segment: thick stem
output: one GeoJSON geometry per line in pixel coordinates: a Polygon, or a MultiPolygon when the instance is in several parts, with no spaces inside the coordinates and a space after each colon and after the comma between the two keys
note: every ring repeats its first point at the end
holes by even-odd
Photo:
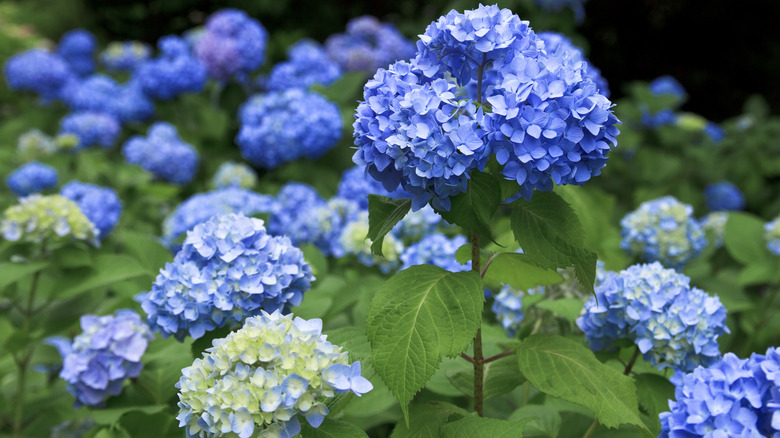
{"type": "MultiPolygon", "coordinates": [[[[17,384],[17,388],[14,411],[13,428],[14,437],[17,438],[21,437],[23,425],[24,415],[23,409],[25,392],[26,376],[27,369],[33,353],[35,345],[32,344],[27,346],[21,360],[15,362],[18,369],[17,384]]],[[[35,297],[38,282],[41,272],[39,271],[34,274],[32,281],[26,307],[22,313],[22,331],[25,337],[29,336],[31,320],[33,313],[35,297]]]]}
{"type": "MultiPolygon", "coordinates": [[[[481,327],[479,327],[476,334],[473,345],[473,355],[472,360],[474,372],[474,402],[475,410],[479,416],[483,416],[483,396],[484,374],[484,368],[482,348],[482,344],[481,327]]],[[[472,267],[472,271],[480,273],[480,237],[478,232],[471,231],[472,267]]]]}

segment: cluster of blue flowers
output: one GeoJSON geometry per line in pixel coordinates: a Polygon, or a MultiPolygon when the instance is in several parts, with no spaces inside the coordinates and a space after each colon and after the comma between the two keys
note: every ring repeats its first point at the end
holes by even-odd
{"type": "Polygon", "coordinates": [[[279,63],[274,66],[265,84],[265,89],[278,91],[293,88],[307,88],[315,84],[328,85],[341,77],[342,73],[341,67],[328,56],[323,47],[314,41],[305,39],[298,42],[288,49],[288,61],[279,63]]]}
{"type": "Polygon", "coordinates": [[[362,16],[348,21],[346,33],[332,35],[325,41],[325,48],[329,56],[345,71],[361,71],[371,75],[379,68],[385,68],[394,61],[413,58],[415,49],[413,43],[400,34],[394,26],[388,23],[383,23],[371,16],[362,16]]]}
{"type": "Polygon", "coordinates": [[[155,99],[164,100],[172,99],[183,93],[190,92],[200,92],[204,87],[207,77],[206,68],[191,54],[188,44],[178,36],[165,36],[158,41],[158,47],[161,53],[158,58],[144,62],[135,71],[133,77],[139,84],[142,91],[147,95],[155,99]]]}
{"type": "Polygon", "coordinates": [[[283,91],[254,96],[244,103],[239,112],[241,127],[235,139],[243,156],[255,166],[267,169],[273,169],[284,163],[304,157],[317,160],[336,144],[342,133],[342,121],[338,107],[318,94],[296,88],[283,91]]]}
{"type": "Polygon", "coordinates": [[[419,241],[407,247],[400,256],[402,263],[400,271],[416,265],[428,264],[437,266],[451,272],[457,272],[471,270],[471,262],[464,264],[459,263],[455,258],[455,254],[458,248],[466,244],[468,240],[463,236],[459,235],[452,238],[449,238],[440,233],[436,233],[425,236],[419,241]]]}
{"type": "Polygon", "coordinates": [[[573,59],[582,61],[585,65],[583,75],[593,81],[597,86],[600,94],[610,98],[610,93],[607,81],[601,74],[599,69],[594,66],[586,59],[585,55],[581,49],[573,44],[571,40],[562,34],[548,31],[549,32],[541,32],[537,35],[545,44],[545,51],[550,54],[555,53],[559,51],[568,52],[573,59]]]}
{"type": "Polygon", "coordinates": [[[124,42],[113,42],[109,43],[104,51],[100,53],[99,58],[102,64],[110,71],[121,71],[132,72],[145,61],[149,59],[152,53],[151,48],[144,43],[137,41],[128,41],[124,42]]]}
{"type": "Polygon", "coordinates": [[[63,118],[60,123],[59,135],[68,134],[75,135],[78,139],[77,150],[95,145],[110,148],[115,142],[121,129],[121,125],[117,119],[109,114],[98,112],[86,112],[75,112],[68,115],[63,118]]]}
{"type": "Polygon", "coordinates": [[[380,182],[368,176],[365,167],[361,166],[355,166],[343,172],[338,187],[337,196],[357,202],[361,209],[368,209],[368,194],[375,194],[389,197],[395,199],[410,197],[410,195],[401,189],[397,189],[392,192],[386,191],[380,182]]]}
{"type": "Polygon", "coordinates": [[[741,359],[732,353],[726,353],[721,360],[707,367],[698,367],[688,374],[676,373],[672,380],[675,385],[675,400],[669,400],[669,411],[660,414],[661,430],[659,438],[704,436],[709,437],[780,437],[780,349],[769,348],[765,354],[754,354],[748,359],[741,359]]]}
{"type": "Polygon", "coordinates": [[[306,320],[277,312],[271,314],[264,312],[255,317],[248,318],[241,329],[215,341],[213,346],[190,366],[182,370],[182,376],[176,386],[179,390],[179,425],[186,428],[186,436],[199,438],[229,436],[247,438],[251,436],[289,438],[296,436],[301,430],[301,416],[313,427],[319,427],[329,411],[324,401],[338,393],[351,392],[359,396],[372,390],[374,386],[361,375],[360,361],[349,364],[347,354],[338,346],[331,344],[322,333],[322,321],[318,319],[306,320]]]}
{"type": "Polygon", "coordinates": [[[503,169],[504,178],[517,181],[519,194],[529,199],[534,189],[551,190],[554,184],[583,184],[606,164],[606,155],[616,141],[618,119],[611,112],[611,103],[586,74],[586,65],[575,53],[566,51],[545,52],[544,45],[525,22],[508,10],[491,5],[462,13],[453,11],[431,24],[420,38],[417,56],[409,62],[397,62],[386,70],[380,69],[364,88],[364,100],[358,106],[354,128],[355,144],[359,147],[352,160],[366,166],[370,175],[381,181],[387,190],[394,191],[399,184],[413,196],[412,210],[417,210],[430,202],[435,209],[450,210],[450,197],[466,190],[471,170],[482,170],[493,153],[503,169]]]}
{"type": "Polygon", "coordinates": [[[224,162],[219,166],[212,179],[212,186],[217,189],[232,187],[250,189],[256,185],[257,181],[257,174],[251,167],[243,163],[233,162],[224,162]]]}
{"type": "Polygon", "coordinates": [[[780,255],[780,215],[764,225],[764,236],[766,241],[767,247],[772,253],[776,255],[780,255]]]}
{"type": "Polygon", "coordinates": [[[665,125],[674,124],[678,122],[678,116],[675,111],[687,98],[687,93],[682,85],[673,77],[668,75],[664,75],[653,80],[648,85],[650,93],[657,96],[662,96],[673,97],[674,101],[670,105],[653,112],[644,107],[641,117],[641,121],[644,126],[651,128],[656,128],[665,125]]]}
{"type": "Polygon", "coordinates": [[[76,398],[76,405],[101,406],[109,396],[119,395],[125,379],[137,377],[142,369],[141,358],[153,337],[149,329],[133,310],[120,310],[114,315],[103,316],[87,315],[82,316],[80,321],[83,332],[71,342],[64,338],[49,338],[47,342],[56,347],[63,359],[63,366],[59,376],[67,382],[67,388],[76,398]]]}
{"type": "Polygon", "coordinates": [[[711,184],[706,187],[704,192],[707,208],[712,212],[742,210],[745,206],[745,200],[743,195],[737,186],[727,181],[722,181],[717,183],[711,184]]]}
{"type": "Polygon", "coordinates": [[[76,29],[65,33],[60,40],[57,46],[57,53],[69,66],[74,73],[79,76],[85,76],[93,73],[96,67],[94,58],[97,45],[95,37],[89,32],[82,29],[76,29]]]}
{"type": "Polygon", "coordinates": [[[161,240],[171,251],[176,251],[180,246],[180,239],[187,231],[217,215],[232,213],[240,213],[247,216],[264,213],[268,213],[272,211],[276,202],[274,198],[236,187],[229,187],[213,191],[194,195],[183,202],[163,221],[163,235],[161,240]]]}
{"type": "Polygon", "coordinates": [[[96,74],[79,81],[72,81],[68,86],[63,88],[61,95],[62,100],[74,111],[84,111],[99,112],[111,115],[123,123],[128,122],[142,122],[147,120],[154,114],[154,107],[152,102],[143,92],[137,81],[130,81],[123,85],[118,84],[114,79],[104,75],[96,74]]]}
{"type": "Polygon", "coordinates": [[[122,209],[122,205],[115,191],[110,188],[101,187],[91,184],[73,181],[62,187],[60,194],[64,197],[71,200],[76,203],[86,217],[94,224],[98,231],[98,238],[103,239],[113,230],[120,217],[122,209]]]}
{"type": "Polygon", "coordinates": [[[693,215],[693,208],[680,202],[672,196],[666,196],[658,199],[642,203],[638,209],[628,214],[621,220],[622,232],[621,247],[631,255],[648,262],[659,261],[665,266],[677,269],[681,269],[685,264],[696,257],[707,244],[707,239],[701,226],[693,215]]]}
{"type": "Polygon", "coordinates": [[[522,298],[525,294],[544,293],[544,287],[532,289],[525,291],[521,291],[509,285],[503,285],[498,294],[494,296],[494,301],[491,307],[491,311],[495,314],[498,321],[504,329],[508,337],[515,337],[520,325],[524,318],[524,314],[522,310],[522,298]]]}
{"type": "Polygon", "coordinates": [[[38,162],[30,162],[22,166],[10,173],[6,180],[7,185],[16,195],[21,197],[40,192],[46,189],[52,188],[56,186],[58,177],[57,171],[52,167],[38,162]]]}
{"type": "Polygon", "coordinates": [[[42,49],[34,49],[13,56],[6,63],[4,67],[4,73],[10,89],[35,92],[40,95],[42,99],[49,100],[60,98],[63,88],[74,79],[74,75],[67,63],[59,56],[42,49]]]}
{"type": "Polygon", "coordinates": [[[262,220],[233,213],[214,217],[189,231],[182,247],[171,263],[167,263],[155,280],[151,290],[136,297],[147,314],[150,327],[165,337],[172,336],[182,342],[187,335],[197,340],[209,331],[225,326],[233,327],[262,311],[288,310],[300,303],[313,278],[310,266],[304,261],[302,252],[291,244],[289,238],[271,236],[267,233],[262,220]]]}
{"type": "Polygon", "coordinates": [[[245,80],[247,75],[259,67],[263,63],[268,35],[264,27],[256,20],[248,16],[245,12],[234,9],[223,9],[211,15],[206,22],[205,28],[195,41],[194,50],[195,55],[206,67],[209,77],[219,81],[224,82],[235,76],[239,81],[245,80]]]}
{"type": "Polygon", "coordinates": [[[595,290],[596,296],[589,299],[576,323],[585,334],[591,348],[595,351],[611,348],[618,339],[629,339],[635,343],[645,359],[660,369],[673,368],[688,372],[700,365],[707,366],[718,360],[720,355],[717,339],[721,334],[730,332],[725,324],[726,310],[717,297],[711,297],[701,290],[690,286],[690,279],[657,263],[634,265],[618,273],[609,272],[595,290]]]}
{"type": "Polygon", "coordinates": [[[177,184],[184,184],[192,180],[196,172],[199,161],[197,151],[190,145],[184,142],[178,135],[176,128],[171,124],[164,122],[157,122],[150,127],[146,138],[139,136],[132,137],[123,145],[122,152],[128,163],[138,165],[155,175],[155,177],[177,184]]]}

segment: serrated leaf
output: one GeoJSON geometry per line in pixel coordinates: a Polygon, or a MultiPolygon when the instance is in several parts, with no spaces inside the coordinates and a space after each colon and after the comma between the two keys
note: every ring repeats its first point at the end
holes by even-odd
{"type": "Polygon", "coordinates": [[[37,262],[15,263],[14,262],[0,263],[0,290],[10,285],[47,268],[51,263],[47,261],[37,262]]]}
{"type": "Polygon", "coordinates": [[[577,342],[560,336],[536,334],[525,339],[517,349],[517,355],[521,371],[535,387],[546,394],[579,404],[592,410],[601,424],[612,429],[622,424],[633,424],[645,429],[639,414],[635,388],[632,380],[617,370],[598,361],[592,352],[577,342]]]}
{"type": "Polygon", "coordinates": [[[501,253],[493,257],[485,273],[485,280],[504,284],[508,284],[519,290],[527,290],[534,287],[554,284],[564,280],[556,270],[539,266],[531,261],[531,259],[525,254],[511,253],[501,253]]]}
{"type": "Polygon", "coordinates": [[[597,255],[583,247],[583,232],[577,216],[569,205],[554,192],[535,192],[531,201],[519,200],[515,202],[511,217],[511,227],[517,241],[529,257],[542,266],[550,268],[560,268],[574,266],[578,280],[588,292],[593,293],[597,255]]]}
{"type": "Polygon", "coordinates": [[[388,197],[373,194],[369,194],[368,198],[369,202],[369,229],[367,238],[371,240],[371,250],[373,254],[382,255],[382,245],[384,237],[409,211],[411,207],[411,199],[400,199],[396,200],[388,197]]]}
{"type": "Polygon", "coordinates": [[[469,231],[475,231],[486,236],[491,236],[491,224],[492,218],[501,200],[501,191],[497,177],[489,173],[483,172],[474,172],[471,177],[466,191],[450,198],[451,206],[448,211],[436,210],[446,221],[460,226],[469,231]]]}
{"type": "Polygon", "coordinates": [[[302,429],[300,435],[301,438],[368,438],[368,435],[361,429],[353,424],[345,421],[329,419],[326,416],[326,420],[317,428],[313,428],[305,421],[301,422],[302,429]]]}
{"type": "MultiPolygon", "coordinates": [[[[669,410],[668,401],[674,399],[675,390],[674,386],[668,379],[656,374],[643,373],[635,376],[635,381],[637,397],[640,405],[651,418],[657,419],[659,414],[669,410]]],[[[660,433],[660,424],[658,424],[657,430],[651,430],[656,434],[660,433]]]]}
{"type": "Polygon", "coordinates": [[[473,416],[469,416],[446,425],[442,431],[442,438],[476,438],[480,437],[493,438],[519,438],[523,437],[523,430],[526,424],[534,419],[533,417],[524,419],[517,421],[511,421],[473,416]]]}
{"type": "Polygon", "coordinates": [[[516,421],[528,418],[534,418],[524,427],[524,436],[527,438],[535,438],[539,437],[550,438],[557,438],[561,429],[562,419],[560,413],[555,407],[543,405],[525,405],[513,412],[508,419],[510,421],[516,421]]]}
{"type": "Polygon", "coordinates": [[[577,318],[578,318],[584,306],[584,302],[582,300],[573,298],[562,298],[555,300],[546,300],[536,303],[536,307],[548,310],[564,318],[573,324],[577,318]]]}
{"type": "MultiPolygon", "coordinates": [[[[472,261],[471,246],[472,244],[468,243],[463,245],[456,250],[455,256],[456,260],[461,264],[465,264],[472,261]]],[[[495,254],[491,251],[487,250],[483,248],[480,248],[480,258],[481,262],[480,265],[483,266],[485,261],[489,259],[495,254]]]]}
{"type": "MultiPolygon", "coordinates": [[[[484,365],[483,391],[483,399],[487,400],[510,392],[525,381],[519,369],[516,358],[511,355],[489,362],[484,365]]],[[[448,374],[447,376],[452,384],[466,395],[473,396],[474,392],[474,378],[473,367],[455,371],[448,374]]]]}
{"type": "Polygon", "coordinates": [[[743,264],[747,265],[758,264],[764,264],[772,260],[774,256],[767,248],[764,233],[764,222],[752,215],[746,213],[736,212],[730,212],[728,218],[725,229],[724,240],[724,245],[730,254],[737,260],[743,264]]]}
{"type": "Polygon", "coordinates": [[[343,351],[348,351],[351,362],[358,361],[365,361],[370,355],[371,350],[364,330],[353,326],[349,326],[327,330],[325,334],[328,336],[328,341],[336,345],[342,346],[343,351]]]}
{"type": "Polygon", "coordinates": [[[462,352],[474,337],[480,324],[484,298],[481,278],[473,271],[452,273],[433,265],[418,265],[405,270],[390,278],[377,292],[371,303],[367,324],[367,335],[372,348],[371,359],[374,368],[399,401],[406,418],[408,418],[407,404],[433,375],[443,356],[452,356],[462,352]]]}
{"type": "Polygon", "coordinates": [[[460,418],[468,416],[469,412],[457,406],[448,403],[440,402],[430,402],[418,405],[415,405],[411,412],[408,425],[402,422],[397,423],[392,432],[389,438],[425,438],[441,436],[441,430],[445,423],[447,423],[451,417],[460,418]]]}

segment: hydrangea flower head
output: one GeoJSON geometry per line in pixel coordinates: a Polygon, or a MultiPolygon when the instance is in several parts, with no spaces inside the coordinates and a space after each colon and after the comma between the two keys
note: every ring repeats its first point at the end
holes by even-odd
{"type": "Polygon", "coordinates": [[[503,285],[499,293],[495,296],[491,311],[495,314],[497,319],[501,324],[506,332],[507,336],[511,338],[516,336],[520,325],[524,317],[522,310],[522,297],[526,294],[544,293],[544,287],[539,287],[525,291],[521,291],[509,285],[503,285]]]}
{"type": "Polygon", "coordinates": [[[246,75],[256,69],[263,63],[268,35],[264,27],[256,20],[248,16],[245,12],[234,9],[223,9],[213,14],[208,18],[203,33],[198,37],[194,47],[194,52],[197,57],[205,66],[210,77],[219,81],[225,81],[236,75],[240,77],[246,75]]]}
{"type": "Polygon", "coordinates": [[[684,99],[687,95],[687,93],[683,86],[673,77],[668,75],[664,75],[657,78],[650,82],[649,89],[652,94],[658,95],[669,94],[684,99]]]}
{"type": "Polygon", "coordinates": [[[99,233],[98,238],[103,239],[111,232],[118,221],[122,210],[122,205],[114,189],[101,187],[91,184],[73,181],[62,187],[60,194],[64,197],[73,201],[77,204],[86,217],[95,225],[99,233]]]}
{"type": "Polygon", "coordinates": [[[717,211],[707,214],[701,221],[701,225],[705,232],[710,231],[715,237],[715,244],[718,248],[722,246],[725,233],[725,229],[729,216],[727,211],[717,211]]]}
{"type": "Polygon", "coordinates": [[[457,272],[471,270],[471,263],[461,264],[455,258],[455,254],[458,248],[466,244],[468,240],[463,236],[459,235],[452,238],[448,238],[441,233],[434,233],[423,238],[418,242],[413,244],[404,249],[400,257],[402,264],[400,271],[416,265],[428,264],[437,266],[451,272],[457,272]]]}
{"type": "Polygon", "coordinates": [[[148,129],[147,137],[134,136],[123,145],[122,152],[128,163],[138,165],[155,175],[157,178],[177,184],[184,184],[192,180],[197,170],[199,160],[197,152],[190,144],[186,143],[180,138],[176,129],[173,125],[165,122],[157,122],[148,129]]]}
{"type": "Polygon", "coordinates": [[[57,150],[57,146],[53,140],[41,131],[37,129],[32,129],[19,136],[17,143],[17,150],[21,158],[26,161],[35,159],[39,157],[54,154],[57,150]]]}
{"type": "Polygon", "coordinates": [[[34,49],[12,56],[4,65],[4,74],[10,88],[16,90],[29,91],[37,93],[44,99],[58,99],[65,85],[74,80],[74,75],[65,61],[59,56],[42,49],[34,49]]]}
{"type": "Polygon", "coordinates": [[[50,166],[37,162],[29,162],[10,173],[6,180],[8,186],[16,195],[21,197],[40,192],[46,189],[57,186],[57,171],[50,166]]]}
{"type": "Polygon", "coordinates": [[[638,209],[628,214],[621,220],[622,232],[621,247],[631,255],[639,258],[643,261],[659,261],[665,266],[679,269],[689,261],[696,257],[707,244],[707,240],[699,222],[692,216],[693,210],[691,206],[682,203],[672,196],[666,196],[658,199],[642,203],[638,209]]]}
{"type": "Polygon", "coordinates": [[[128,41],[124,42],[113,42],[109,43],[104,51],[100,53],[99,58],[102,64],[110,71],[124,71],[131,72],[144,62],[149,59],[152,53],[151,47],[144,43],[137,41],[128,41]]]}
{"type": "Polygon", "coordinates": [[[314,427],[319,427],[328,413],[325,401],[336,394],[350,391],[359,396],[373,389],[372,384],[362,376],[359,362],[349,364],[347,354],[338,346],[331,344],[321,332],[322,323],[319,319],[305,320],[278,312],[268,313],[263,311],[257,316],[248,318],[241,329],[215,341],[213,346],[190,366],[182,370],[182,376],[176,386],[179,390],[179,425],[186,428],[186,436],[199,438],[229,436],[247,438],[253,436],[291,438],[299,433],[301,417],[314,427]]]}
{"type": "Polygon", "coordinates": [[[153,104],[141,89],[137,81],[131,81],[121,85],[108,76],[98,74],[90,76],[82,81],[74,81],[62,90],[62,98],[73,111],[84,111],[101,112],[113,115],[121,122],[141,122],[150,118],[154,111],[153,104]]]}
{"type": "Polygon", "coordinates": [[[719,143],[725,138],[726,134],[724,130],[717,123],[711,122],[707,122],[702,131],[713,143],[719,143]]]}
{"type": "Polygon", "coordinates": [[[121,125],[117,118],[107,113],[83,111],[84,112],[75,112],[68,115],[61,120],[59,134],[70,134],[75,135],[78,139],[78,144],[75,149],[81,149],[95,145],[98,145],[107,148],[113,146],[121,129],[121,125]]]}
{"type": "Polygon", "coordinates": [[[93,73],[95,69],[95,63],[94,56],[97,45],[95,37],[89,32],[83,29],[76,29],[68,32],[62,36],[57,46],[57,53],[69,66],[74,73],[79,76],[85,76],[93,73]]]}
{"type": "Polygon", "coordinates": [[[618,273],[608,272],[602,282],[596,286],[596,296],[589,299],[576,323],[585,334],[591,348],[596,351],[610,348],[618,339],[630,339],[635,343],[645,359],[660,369],[671,368],[690,371],[700,365],[708,366],[718,360],[720,355],[717,339],[721,334],[729,332],[725,324],[726,310],[717,297],[711,297],[701,290],[690,286],[689,278],[656,262],[651,264],[634,265],[618,273]]]}
{"type": "Polygon", "coordinates": [[[125,379],[137,377],[142,369],[141,358],[153,337],[148,327],[142,321],[138,314],[131,310],[120,310],[114,315],[103,316],[85,315],[81,317],[81,327],[83,332],[71,342],[64,338],[50,338],[46,341],[58,349],[63,359],[63,366],[59,376],[67,382],[67,388],[76,398],[76,406],[101,406],[109,396],[115,396],[120,394],[125,379]]]}
{"type": "Polygon", "coordinates": [[[291,46],[288,51],[288,61],[279,63],[274,66],[267,80],[267,90],[283,90],[293,88],[302,88],[306,89],[315,84],[328,85],[337,80],[342,74],[341,67],[327,55],[323,47],[314,41],[304,39],[291,46]]]}
{"type": "Polygon", "coordinates": [[[318,159],[334,146],[342,135],[342,120],[337,106],[320,95],[297,88],[279,92],[272,92],[252,97],[241,108],[239,114],[241,126],[235,140],[245,158],[254,165],[266,169],[273,169],[284,163],[301,158],[318,159]]]}
{"type": "Polygon", "coordinates": [[[414,44],[399,33],[395,27],[390,24],[380,22],[377,18],[370,16],[363,16],[352,19],[347,25],[346,33],[333,35],[326,40],[325,47],[328,55],[339,64],[344,71],[362,71],[370,75],[374,74],[378,68],[385,68],[394,61],[408,59],[414,57],[414,44]]]}
{"type": "Polygon", "coordinates": [[[383,256],[374,255],[371,250],[372,240],[366,238],[369,228],[368,215],[368,211],[360,211],[355,220],[347,224],[343,229],[339,241],[345,255],[351,255],[356,256],[359,262],[364,265],[369,267],[376,266],[384,273],[388,273],[398,268],[400,261],[400,256],[403,252],[403,244],[392,233],[388,233],[383,240],[381,249],[383,256]]]}
{"type": "Polygon", "coordinates": [[[411,196],[400,188],[392,192],[385,190],[382,184],[367,174],[365,167],[359,166],[355,166],[344,171],[338,186],[337,196],[357,202],[361,209],[368,209],[368,194],[375,194],[389,197],[395,199],[411,196]]]}
{"type": "Polygon", "coordinates": [[[96,245],[98,232],[94,224],[85,216],[74,202],[60,195],[43,196],[38,194],[34,194],[20,199],[18,204],[5,209],[0,226],[4,239],[11,241],[21,241],[37,243],[48,242],[61,242],[71,239],[83,240],[96,245]]]}
{"type": "Polygon", "coordinates": [[[600,94],[609,97],[610,93],[607,81],[601,75],[600,71],[587,60],[583,52],[579,47],[575,46],[571,40],[564,35],[556,32],[551,32],[541,32],[537,35],[545,44],[545,51],[548,53],[555,53],[559,51],[570,52],[572,57],[580,60],[585,63],[585,70],[584,75],[592,80],[597,86],[600,94]]]}
{"type": "Polygon", "coordinates": [[[393,235],[404,242],[418,241],[426,236],[431,235],[440,227],[452,226],[448,222],[444,221],[440,215],[433,210],[429,204],[417,211],[411,211],[400,221],[395,225],[391,231],[393,235]]]}
{"type": "Polygon", "coordinates": [[[187,231],[217,215],[232,213],[240,213],[247,216],[263,213],[268,213],[272,211],[276,202],[273,197],[256,193],[248,190],[232,187],[194,195],[183,202],[163,221],[163,232],[162,241],[170,250],[178,250],[178,241],[187,231]]]}
{"type": "Polygon", "coordinates": [[[771,221],[765,224],[764,229],[764,234],[768,249],[775,255],[780,255],[780,215],[771,221]]]}
{"type": "Polygon", "coordinates": [[[271,236],[267,233],[262,220],[233,213],[214,217],[189,231],[181,249],[158,275],[150,291],[139,295],[138,299],[147,315],[150,326],[165,337],[173,336],[181,342],[187,336],[197,339],[209,331],[225,326],[234,327],[250,316],[259,314],[261,310],[286,310],[300,303],[313,278],[310,266],[304,261],[302,252],[291,244],[289,238],[271,236]]]}
{"type": "Polygon", "coordinates": [[[221,164],[215,173],[212,180],[212,186],[217,189],[232,187],[250,189],[257,184],[257,174],[251,167],[244,163],[234,162],[227,161],[221,164]]]}
{"type": "Polygon", "coordinates": [[[169,100],[187,92],[200,92],[204,87],[207,77],[206,68],[190,52],[188,45],[184,40],[176,36],[165,36],[158,41],[158,47],[161,53],[158,58],[144,62],[134,71],[134,78],[139,84],[141,89],[146,95],[158,100],[169,100]]]}
{"type": "Polygon", "coordinates": [[[737,186],[727,181],[722,181],[707,186],[704,191],[705,201],[709,210],[713,212],[720,211],[725,211],[742,210],[745,206],[745,200],[743,195],[737,186]]]}

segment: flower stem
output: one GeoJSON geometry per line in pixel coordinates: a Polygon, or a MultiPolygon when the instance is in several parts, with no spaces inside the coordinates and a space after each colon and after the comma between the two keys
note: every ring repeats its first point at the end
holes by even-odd
{"type": "MultiPolygon", "coordinates": [[[[472,359],[474,372],[474,409],[479,416],[483,416],[483,396],[484,374],[484,367],[482,347],[481,322],[480,326],[477,330],[473,345],[473,355],[472,359]]],[[[478,232],[472,230],[471,234],[472,264],[472,271],[480,273],[480,237],[478,232]]]]}
{"type": "MultiPolygon", "coordinates": [[[[14,403],[13,433],[15,438],[21,437],[23,425],[24,413],[23,409],[24,405],[25,388],[26,380],[26,372],[34,350],[35,345],[31,343],[26,348],[21,360],[15,361],[18,369],[16,397],[14,403]]],[[[33,313],[34,303],[37,286],[41,271],[39,271],[34,274],[31,284],[26,308],[22,311],[22,331],[26,339],[30,331],[30,325],[33,313]]]]}

